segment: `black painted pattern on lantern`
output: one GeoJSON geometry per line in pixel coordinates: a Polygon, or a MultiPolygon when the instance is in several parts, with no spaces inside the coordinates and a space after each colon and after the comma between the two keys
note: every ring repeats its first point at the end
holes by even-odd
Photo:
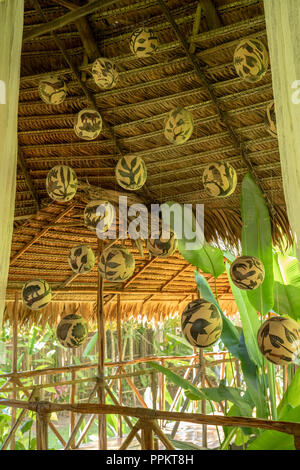
{"type": "Polygon", "coordinates": [[[121,282],[128,279],[133,274],[135,267],[135,262],[134,258],[130,252],[124,248],[120,247],[121,248],[112,247],[104,250],[101,256],[98,264],[98,268],[101,276],[105,278],[106,280],[116,282],[121,282]]]}
{"type": "Polygon", "coordinates": [[[46,104],[57,105],[62,103],[65,99],[67,94],[67,90],[66,83],[61,78],[51,75],[50,75],[39,81],[39,93],[41,98],[46,104]]]}
{"type": "Polygon", "coordinates": [[[94,80],[97,85],[98,86],[103,89],[110,89],[116,86],[118,79],[118,73],[117,69],[115,65],[111,60],[104,58],[98,58],[93,63],[91,72],[94,80]]]}
{"type": "Polygon", "coordinates": [[[65,347],[74,348],[78,347],[85,342],[88,334],[88,328],[87,323],[82,316],[75,314],[69,314],[64,317],[59,324],[57,328],[57,337],[60,343],[65,347]]]}
{"type": "Polygon", "coordinates": [[[158,46],[158,39],[154,30],[150,28],[146,28],[142,27],[135,30],[132,34],[130,38],[130,47],[131,51],[139,57],[146,57],[152,55],[157,50],[158,46]]]}
{"type": "Polygon", "coordinates": [[[245,39],[238,45],[234,53],[234,65],[237,72],[239,76],[250,82],[256,82],[262,79],[268,69],[269,61],[268,53],[264,45],[261,41],[254,39],[245,39]]]}
{"type": "Polygon", "coordinates": [[[262,354],[272,363],[282,365],[292,363],[300,354],[300,330],[298,324],[294,321],[288,318],[282,317],[273,317],[264,322],[258,331],[257,338],[259,348],[262,354]]]}
{"type": "Polygon", "coordinates": [[[94,267],[95,263],[95,258],[94,254],[92,250],[89,246],[85,245],[81,245],[71,249],[68,259],[69,264],[72,270],[77,273],[86,273],[90,271],[94,267]]]}
{"type": "Polygon", "coordinates": [[[92,109],[84,109],[77,114],[74,126],[75,133],[79,137],[86,140],[92,140],[96,138],[100,133],[102,129],[102,119],[100,114],[96,111],[92,109]]]}
{"type": "Polygon", "coordinates": [[[125,189],[130,190],[138,190],[143,186],[146,181],[147,177],[147,169],[145,164],[142,158],[138,157],[130,156],[126,156],[121,158],[118,162],[116,166],[115,173],[118,184],[125,189]]]}
{"type": "Polygon", "coordinates": [[[54,167],[48,172],[46,180],[46,189],[48,194],[52,199],[65,202],[71,200],[75,195],[77,191],[77,176],[74,170],[67,166],[63,165],[59,165],[54,167]]]}
{"type": "Polygon", "coordinates": [[[193,132],[194,128],[193,116],[189,111],[182,107],[177,107],[169,112],[165,120],[164,129],[164,134],[167,139],[172,143],[177,144],[181,144],[186,142],[191,136],[193,132]]]}
{"type": "Polygon", "coordinates": [[[204,187],[212,196],[217,197],[226,197],[230,195],[235,191],[237,183],[237,175],[235,170],[231,165],[226,162],[222,163],[214,162],[206,167],[203,173],[203,183],[204,187]]]}
{"type": "Polygon", "coordinates": [[[218,308],[213,304],[203,299],[199,299],[191,302],[187,305],[182,314],[181,321],[181,325],[183,333],[188,342],[194,346],[199,347],[208,347],[215,343],[220,337],[222,330],[222,319],[218,308]]]}
{"type": "Polygon", "coordinates": [[[233,283],[239,288],[245,290],[252,290],[258,288],[262,283],[264,279],[265,273],[264,267],[262,262],[258,259],[254,257],[248,256],[241,256],[234,261],[231,266],[230,271],[230,275],[233,283]]]}
{"type": "Polygon", "coordinates": [[[25,283],[22,290],[22,297],[24,302],[29,309],[36,310],[41,309],[48,305],[51,300],[52,295],[51,293],[51,289],[47,281],[36,279],[37,280],[32,280],[25,283]]]}

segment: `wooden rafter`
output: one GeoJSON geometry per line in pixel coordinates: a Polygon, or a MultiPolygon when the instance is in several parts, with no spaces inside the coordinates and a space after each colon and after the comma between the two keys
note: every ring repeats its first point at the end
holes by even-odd
{"type": "Polygon", "coordinates": [[[209,29],[215,29],[221,27],[222,25],[221,21],[217,13],[216,9],[214,5],[213,0],[201,0],[201,4],[203,8],[204,12],[204,15],[206,19],[209,29]]]}
{"type": "Polygon", "coordinates": [[[40,199],[34,185],[26,163],[22,149],[18,146],[18,163],[20,167],[28,187],[37,206],[39,210],[41,206],[41,204],[40,199]]]}
{"type": "Polygon", "coordinates": [[[26,41],[55,30],[73,22],[104,7],[108,7],[113,4],[117,2],[117,0],[93,0],[87,4],[56,19],[36,27],[32,28],[32,30],[28,32],[23,34],[23,40],[26,41]]]}
{"type": "Polygon", "coordinates": [[[186,39],[180,30],[164,0],[157,0],[180,42],[185,52],[188,59],[193,66],[195,71],[209,94],[209,96],[219,115],[220,119],[225,125],[228,132],[233,142],[235,147],[246,166],[250,174],[251,174],[264,195],[267,204],[271,214],[272,215],[276,214],[276,210],[269,196],[261,186],[260,179],[257,175],[252,163],[251,162],[248,157],[246,144],[242,141],[229,121],[228,113],[220,103],[210,81],[207,78],[203,67],[199,63],[196,55],[192,54],[189,49],[189,45],[186,39]]]}
{"type": "Polygon", "coordinates": [[[62,211],[45,227],[36,235],[21,249],[11,258],[10,262],[10,266],[12,266],[19,257],[26,252],[29,248],[52,228],[54,223],[58,222],[65,216],[76,206],[77,202],[74,202],[62,211]]]}

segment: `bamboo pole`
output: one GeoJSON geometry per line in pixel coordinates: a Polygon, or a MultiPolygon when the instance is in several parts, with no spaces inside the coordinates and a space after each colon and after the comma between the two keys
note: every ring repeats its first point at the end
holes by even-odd
{"type": "MultiPolygon", "coordinates": [[[[70,403],[73,404],[75,403],[76,389],[76,371],[72,371],[71,375],[72,381],[71,390],[70,403]]],[[[70,432],[71,434],[75,426],[75,415],[72,411],[70,414],[70,432]]]]}
{"type": "MultiPolygon", "coordinates": [[[[45,412],[43,408],[40,411],[38,406],[36,414],[37,434],[37,450],[48,450],[48,423],[50,415],[50,413],[45,412]]],[[[42,403],[41,401],[39,404],[42,403]]]]}
{"type": "MultiPolygon", "coordinates": [[[[206,374],[205,367],[205,361],[204,357],[203,350],[204,349],[200,348],[199,353],[200,373],[201,383],[201,387],[205,389],[205,378],[206,374]]],[[[207,425],[203,423],[202,428],[202,444],[204,448],[207,448],[207,425]]],[[[201,400],[201,412],[204,416],[206,413],[206,400],[202,399],[204,400],[201,400]]]]}
{"type": "MultiPolygon", "coordinates": [[[[121,315],[120,294],[118,294],[117,299],[117,331],[118,353],[118,360],[122,362],[122,336],[121,315]]],[[[122,394],[123,390],[122,383],[122,379],[119,379],[118,384],[119,403],[122,405],[122,394]]],[[[122,418],[120,415],[118,418],[118,434],[121,439],[123,435],[122,430],[122,418]]]]}
{"type": "Polygon", "coordinates": [[[158,425],[154,419],[151,424],[153,429],[155,433],[163,444],[164,444],[167,450],[176,450],[176,449],[168,438],[167,438],[158,425]]]}
{"type": "Polygon", "coordinates": [[[152,424],[152,420],[140,420],[141,432],[141,439],[142,441],[141,446],[142,450],[154,450],[154,440],[152,424]]]}
{"type": "MultiPolygon", "coordinates": [[[[105,395],[104,372],[105,344],[105,325],[103,305],[104,282],[103,278],[98,271],[98,284],[97,307],[97,314],[98,336],[98,375],[99,379],[98,396],[98,400],[100,404],[105,404],[105,395]]],[[[98,419],[98,449],[103,450],[107,449],[106,419],[105,415],[100,415],[98,419]]],[[[99,261],[103,248],[103,240],[98,240],[98,259],[99,261]]]]}
{"type": "MultiPolygon", "coordinates": [[[[17,364],[18,342],[18,310],[19,296],[19,292],[15,292],[15,297],[13,313],[13,332],[12,355],[12,372],[15,373],[17,372],[17,364]]],[[[11,426],[13,427],[16,420],[16,409],[12,409],[11,418],[11,426]]],[[[13,379],[13,385],[12,398],[15,399],[17,398],[17,394],[15,381],[13,379]]],[[[10,449],[13,450],[15,449],[15,436],[13,433],[11,440],[11,444],[10,449]]]]}
{"type": "Polygon", "coordinates": [[[137,433],[140,429],[140,420],[138,420],[138,421],[133,427],[128,435],[120,447],[119,450],[126,450],[134,438],[135,437],[137,436],[137,433]]]}

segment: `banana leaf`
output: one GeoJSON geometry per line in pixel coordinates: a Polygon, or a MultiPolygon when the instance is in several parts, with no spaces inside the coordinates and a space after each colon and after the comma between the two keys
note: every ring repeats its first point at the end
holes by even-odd
{"type": "Polygon", "coordinates": [[[248,299],[255,309],[263,315],[267,314],[273,307],[274,303],[273,292],[273,284],[274,280],[273,271],[273,263],[272,242],[271,227],[269,211],[264,198],[259,188],[250,174],[246,174],[242,182],[241,197],[241,209],[243,225],[242,230],[242,249],[243,255],[253,256],[261,260],[265,269],[265,277],[261,286],[253,290],[247,290],[248,299]]]}
{"type": "Polygon", "coordinates": [[[262,356],[258,347],[257,338],[257,333],[260,327],[260,322],[256,311],[249,301],[246,292],[238,288],[232,283],[230,275],[230,267],[226,262],[226,268],[228,277],[232,292],[234,296],[238,309],[241,320],[246,345],[249,356],[254,364],[260,367],[264,366],[263,365],[262,356]]]}
{"type": "Polygon", "coordinates": [[[287,315],[295,320],[300,320],[300,265],[297,258],[285,255],[285,256],[278,253],[273,253],[274,279],[274,305],[273,310],[282,315],[287,315]]]}
{"type": "Polygon", "coordinates": [[[240,334],[238,330],[232,322],[224,315],[209,286],[205,278],[197,272],[195,272],[195,278],[201,297],[217,306],[222,317],[223,323],[223,327],[221,336],[221,340],[232,355],[240,360],[242,370],[250,396],[256,406],[257,414],[258,417],[265,418],[269,415],[269,412],[262,382],[257,365],[252,361],[247,350],[243,332],[240,334]]]}

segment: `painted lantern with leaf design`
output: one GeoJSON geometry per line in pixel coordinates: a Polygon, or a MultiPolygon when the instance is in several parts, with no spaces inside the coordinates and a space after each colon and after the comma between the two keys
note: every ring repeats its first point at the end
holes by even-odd
{"type": "Polygon", "coordinates": [[[94,267],[95,263],[95,256],[93,251],[90,246],[86,245],[81,245],[72,248],[69,253],[68,260],[70,266],[72,270],[76,273],[86,273],[90,271],[94,267]]]}
{"type": "Polygon", "coordinates": [[[229,163],[225,162],[213,162],[207,166],[204,170],[202,178],[204,188],[211,196],[216,197],[226,197],[231,195],[235,191],[237,184],[237,174],[235,170],[229,163]]]}
{"type": "Polygon", "coordinates": [[[115,174],[118,184],[124,189],[133,191],[138,190],[145,184],[147,177],[147,169],[145,164],[142,158],[137,156],[127,155],[120,158],[115,168],[115,174]]]}
{"type": "Polygon", "coordinates": [[[278,365],[286,365],[295,361],[300,354],[300,329],[298,323],[289,318],[281,317],[272,317],[264,322],[258,330],[257,339],[259,348],[263,356],[269,361],[278,365]]]}
{"type": "Polygon", "coordinates": [[[75,134],[80,138],[86,140],[92,140],[96,139],[99,135],[102,129],[102,118],[99,112],[91,108],[85,108],[78,113],[75,120],[74,127],[75,134]]]}
{"type": "Polygon", "coordinates": [[[110,228],[114,220],[115,211],[113,205],[109,201],[103,200],[94,200],[87,204],[84,211],[84,222],[86,226],[89,230],[97,231],[99,233],[103,233],[107,232],[110,228]]]}
{"type": "Polygon", "coordinates": [[[268,69],[269,61],[269,57],[268,52],[264,44],[260,41],[256,39],[245,39],[241,41],[235,50],[234,55],[234,64],[236,71],[239,76],[247,81],[252,83],[260,81],[264,76],[268,69]]]}
{"type": "Polygon", "coordinates": [[[64,316],[58,325],[56,333],[57,338],[62,345],[69,348],[76,348],[83,344],[86,340],[88,335],[88,327],[87,323],[83,317],[77,314],[69,314],[64,316]]]}
{"type": "Polygon", "coordinates": [[[22,298],[24,303],[29,309],[33,310],[37,310],[41,309],[45,307],[50,303],[52,296],[51,289],[47,281],[39,279],[35,279],[29,281],[24,284],[22,291],[22,298]]]}
{"type": "Polygon", "coordinates": [[[40,80],[38,90],[39,90],[39,94],[43,102],[47,103],[45,104],[56,105],[60,104],[65,100],[67,93],[67,87],[65,81],[61,78],[50,74],[40,80]]]}
{"type": "Polygon", "coordinates": [[[256,289],[263,283],[265,275],[265,271],[263,263],[257,258],[252,256],[241,256],[236,259],[232,264],[230,268],[230,273],[231,279],[234,285],[239,288],[243,290],[252,290],[256,289]]]}
{"type": "Polygon", "coordinates": [[[94,80],[98,87],[102,89],[110,89],[116,86],[118,78],[118,72],[116,66],[112,60],[102,57],[95,60],[92,66],[91,72],[94,80]]]}
{"type": "Polygon", "coordinates": [[[274,137],[277,137],[276,119],[275,110],[275,105],[273,100],[267,107],[266,112],[265,120],[267,127],[267,129],[268,133],[274,137]]]}
{"type": "Polygon", "coordinates": [[[165,258],[174,254],[177,248],[177,240],[174,232],[170,230],[170,238],[164,238],[157,233],[157,237],[153,238],[147,240],[147,247],[152,256],[163,258],[165,258]]]}
{"type": "Polygon", "coordinates": [[[46,182],[46,189],[49,196],[54,200],[59,201],[66,202],[72,199],[75,195],[77,191],[78,182],[76,173],[73,169],[67,166],[63,165],[57,165],[50,170],[47,175],[46,182]]]}
{"type": "Polygon", "coordinates": [[[139,27],[131,33],[130,42],[130,46],[131,52],[137,56],[137,57],[142,58],[150,56],[157,51],[159,43],[157,36],[153,29],[145,27],[139,27]]]}
{"type": "Polygon", "coordinates": [[[222,318],[218,309],[214,304],[202,299],[191,301],[185,308],[181,317],[181,326],[183,334],[189,343],[193,346],[203,348],[208,347],[215,343],[220,338],[222,331],[222,318]]]}
{"type": "Polygon", "coordinates": [[[135,262],[134,258],[130,252],[126,249],[122,247],[107,247],[103,252],[99,260],[98,267],[100,275],[107,281],[118,282],[122,282],[130,278],[134,272],[135,266],[135,262]]]}
{"type": "Polygon", "coordinates": [[[165,120],[164,127],[164,135],[168,141],[174,144],[182,144],[186,142],[191,136],[193,132],[194,128],[194,123],[192,114],[186,109],[182,107],[177,107],[169,112],[165,120]]]}

